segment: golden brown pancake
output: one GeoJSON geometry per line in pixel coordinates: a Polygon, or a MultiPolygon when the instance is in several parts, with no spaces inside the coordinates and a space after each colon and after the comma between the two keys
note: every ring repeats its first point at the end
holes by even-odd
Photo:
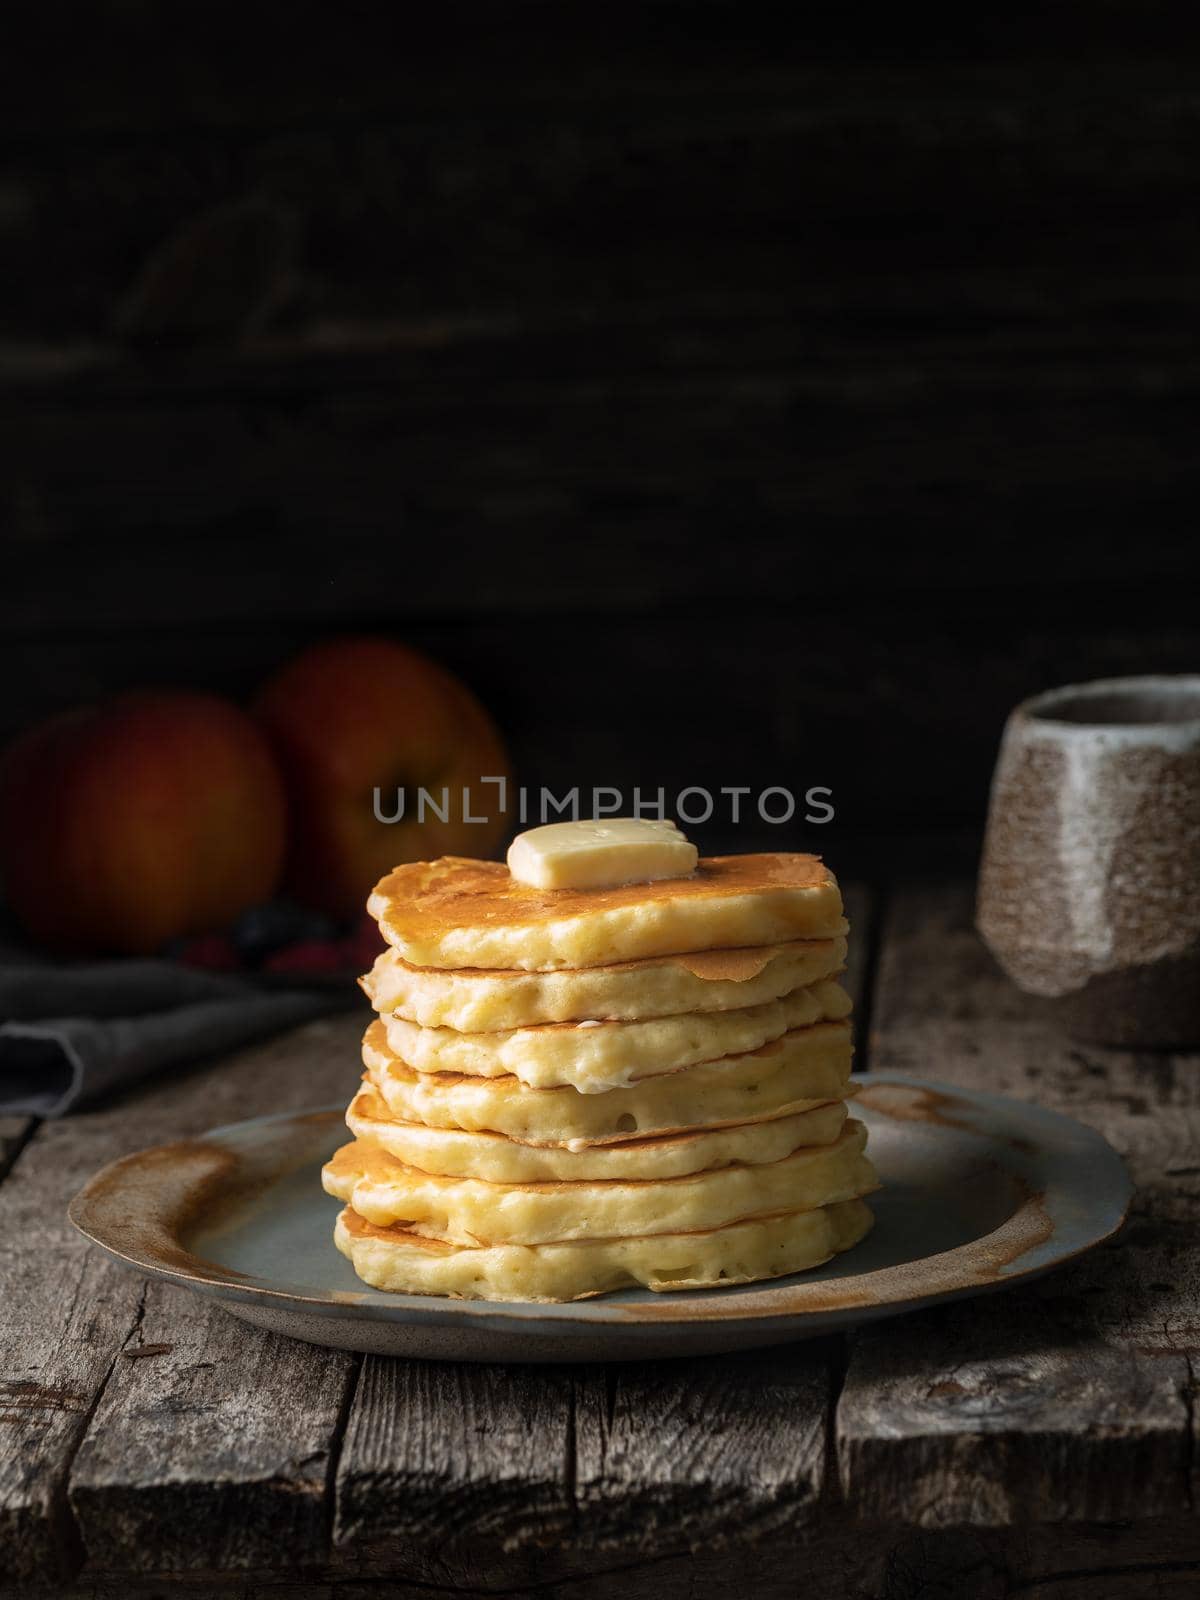
{"type": "Polygon", "coordinates": [[[491,1132],[434,1128],[392,1117],[380,1095],[368,1082],[351,1104],[346,1117],[348,1128],[358,1139],[367,1140],[410,1167],[443,1177],[475,1177],[494,1183],[669,1178],[735,1164],[757,1165],[779,1160],[801,1146],[830,1144],[841,1135],[848,1111],[840,1100],[788,1116],[717,1129],[693,1130],[578,1148],[534,1144],[491,1132]]]}
{"type": "Polygon", "coordinates": [[[453,857],[397,867],[378,884],[367,905],[386,938],[413,965],[430,967],[541,970],[587,967],[662,955],[840,937],[846,930],[837,880],[815,855],[772,853],[704,858],[690,877],[598,889],[542,891],[515,881],[504,864],[453,857]]]}
{"type": "Polygon", "coordinates": [[[376,1021],[366,1030],[362,1053],[369,1077],[395,1118],[441,1128],[492,1131],[530,1143],[576,1148],[619,1141],[633,1137],[736,1125],[797,1113],[851,1094],[852,1037],[848,1022],[823,1023],[793,1031],[755,1051],[644,1079],[626,1088],[585,1096],[573,1087],[532,1089],[513,1076],[488,1078],[452,1073],[420,1073],[390,1051],[382,1022],[376,1021]]]}
{"type": "Polygon", "coordinates": [[[712,1229],[638,1238],[601,1238],[531,1246],[482,1243],[471,1248],[450,1244],[395,1227],[381,1228],[368,1223],[347,1206],[338,1217],[334,1240],[362,1280],[381,1291],[509,1301],[566,1301],[586,1298],[627,1286],[642,1285],[658,1292],[760,1281],[815,1267],[858,1242],[872,1226],[872,1213],[863,1201],[856,1199],[811,1210],[780,1214],[712,1229]]]}
{"type": "Polygon", "coordinates": [[[597,1237],[625,1237],[706,1229],[786,1210],[805,1210],[866,1195],[878,1186],[873,1166],[864,1154],[866,1128],[851,1118],[837,1139],[826,1145],[799,1147],[777,1161],[756,1165],[737,1164],[671,1178],[493,1183],[477,1178],[440,1177],[409,1167],[369,1140],[358,1139],[336,1151],[321,1171],[325,1190],[380,1227],[403,1224],[410,1232],[473,1246],[481,1241],[528,1245],[597,1237]]]}
{"type": "Polygon", "coordinates": [[[693,952],[573,970],[527,972],[511,969],[449,969],[412,966],[392,946],[385,949],[360,983],[375,1009],[429,1027],[449,1027],[462,1032],[497,1031],[537,1024],[589,1020],[631,1020],[693,1012],[735,1009],[762,1004],[841,972],[846,959],[846,941],[842,937],[736,949],[693,952]]]}
{"type": "Polygon", "coordinates": [[[502,864],[450,857],[398,867],[379,882],[367,905],[389,946],[362,983],[380,1015],[363,1039],[367,1079],[346,1116],[354,1137],[322,1170],[325,1189],[344,1203],[335,1240],[363,1280],[385,1290],[508,1300],[570,1300],[637,1283],[658,1290],[749,1282],[810,1268],[857,1242],[872,1224],[862,1197],[878,1185],[861,1123],[847,1117],[851,1047],[848,998],[835,980],[844,965],[846,925],[837,881],[814,855],[774,853],[702,859],[688,875],[648,882],[546,891],[515,880],[502,864]]]}
{"type": "Polygon", "coordinates": [[[585,1093],[604,1093],[656,1074],[755,1050],[788,1032],[849,1016],[851,999],[835,981],[826,980],[759,1006],[631,1021],[594,1021],[538,1024],[511,1031],[463,1033],[447,1028],[425,1028],[393,1015],[383,1020],[390,1048],[416,1070],[484,1076],[514,1075],[535,1088],[569,1085],[585,1093]]]}

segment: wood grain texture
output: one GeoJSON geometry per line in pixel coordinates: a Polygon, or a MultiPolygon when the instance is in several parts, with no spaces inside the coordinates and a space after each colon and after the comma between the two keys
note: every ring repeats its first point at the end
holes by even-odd
{"type": "Polygon", "coordinates": [[[463,1568],[462,1548],[483,1542],[503,1550],[562,1539],[572,1520],[572,1385],[567,1369],[405,1361],[367,1356],[352,1403],[337,1468],[334,1543],[343,1556],[359,1556],[389,1548],[426,1582],[463,1568]]]}
{"type": "MultiPolygon", "coordinates": [[[[272,1572],[229,1579],[173,1577],[168,1591],[190,1600],[259,1600],[370,1600],[383,1595],[402,1600],[448,1600],[464,1594],[537,1595],[553,1600],[685,1600],[746,1592],[772,1600],[791,1600],[808,1592],[835,1600],[1016,1600],[1147,1600],[1192,1600],[1200,1568],[1200,1537],[1194,1519],[1016,1529],[900,1530],[860,1526],[835,1511],[801,1539],[782,1534],[757,1546],[635,1558],[589,1555],[581,1559],[560,1551],[531,1553],[518,1575],[504,1574],[496,1560],[476,1560],[457,1575],[432,1576],[429,1582],[386,1571],[352,1573],[336,1567],[289,1577],[272,1572]]],[[[96,1573],[84,1584],[58,1589],[61,1600],[163,1600],[164,1582],[96,1573]]],[[[0,1600],[24,1600],[11,1590],[0,1590],[0,1600]]]]}
{"type": "Polygon", "coordinates": [[[856,1335],[837,1418],[840,1477],[849,1503],[860,1516],[930,1527],[1129,1519],[1183,1512],[1189,1504],[1192,1434],[1190,1357],[1196,1349],[1200,1254],[1183,1222],[1194,1214],[1186,1151],[1195,1149],[1199,1081],[1183,1058],[1152,1061],[1122,1052],[1084,1050],[1063,1036],[1052,1013],[1021,995],[998,973],[970,926],[970,894],[961,890],[907,890],[896,897],[886,929],[874,1012],[873,1065],[1024,1097],[1062,1108],[1099,1128],[1127,1157],[1139,1189],[1134,1223],[1118,1240],[1039,1283],[856,1335]]]}
{"type": "MultiPolygon", "coordinates": [[[[543,607],[752,602],[820,592],[974,584],[989,534],[1013,554],[993,577],[1012,580],[1032,554],[1044,579],[1126,580],[1129,519],[1140,510],[1139,568],[1151,580],[1191,570],[1185,539],[1197,479],[1188,421],[1200,371],[1189,164],[1197,129],[1196,67],[1185,55],[1044,62],[1044,39],[965,59],[822,48],[789,24],[764,62],[758,32],[719,8],[687,39],[667,6],[598,57],[566,28],[526,16],[508,40],[466,24],[453,42],[408,37],[383,76],[369,54],[342,66],[354,93],[330,100],[333,64],[299,37],[287,88],[231,77],[218,25],[190,45],[173,37],[154,80],[124,94],[128,35],[167,45],[145,15],[98,31],[94,55],[113,67],[78,74],[60,116],[18,76],[6,101],[26,130],[8,189],[13,282],[2,304],[14,490],[8,498],[25,598],[11,602],[23,627],[150,624],[166,596],[211,620],[279,615],[331,622],[379,608],[374,550],[402,551],[407,615],[455,604],[456,547],[477,534],[471,607],[506,613],[524,574],[504,579],[505,534],[558,554],[542,573],[543,607]],[[636,551],[637,564],[570,560],[570,547],[606,542],[636,551]],[[758,559],[689,560],[696,547],[741,549],[752,537],[758,559]],[[202,541],[184,597],[177,590],[179,551],[202,541]],[[65,549],[86,583],[49,585],[65,549]],[[271,587],[285,543],[297,582],[271,587]],[[865,560],[818,559],[847,538],[865,560]],[[330,527],[345,571],[327,569],[330,527]]],[[[236,18],[238,60],[274,42],[236,18]]]]}
{"type": "MultiPolygon", "coordinates": [[[[1104,47],[1049,48],[1044,30],[1008,24],[989,39],[964,29],[955,41],[873,33],[870,45],[805,19],[773,21],[767,52],[761,29],[723,6],[693,6],[686,27],[672,5],[624,9],[625,24],[605,28],[576,14],[519,5],[503,38],[482,7],[456,9],[457,28],[426,24],[339,41],[299,21],[290,42],[287,83],[271,82],[279,44],[266,21],[228,7],[199,27],[165,31],[140,6],[99,13],[70,72],[44,37],[41,71],[10,71],[5,81],[11,126],[20,133],[18,268],[8,326],[63,334],[102,327],[140,265],[197,218],[245,195],[289,211],[301,225],[302,252],[281,260],[291,313],[470,308],[553,301],[572,287],[593,304],[630,293],[669,301],[701,268],[718,284],[840,280],[830,261],[890,284],[914,277],[913,264],[1005,269],[1036,245],[1055,259],[1077,260],[1102,237],[1091,263],[1102,270],[1151,262],[1167,277],[1190,237],[1184,204],[1196,110],[1194,65],[1157,5],[1140,49],[1115,28],[1104,47]],[[31,268],[57,254],[57,297],[31,268]],[[897,271],[878,270],[880,246],[890,247],[897,271]],[[55,78],[54,92],[32,95],[30,80],[55,78]],[[153,77],[132,65],[153,56],[153,77]]],[[[177,267],[177,305],[204,289],[177,267]]]]}
{"type": "MultiPolygon", "coordinates": [[[[2,413],[12,544],[4,620],[39,664],[0,711],[0,726],[131,676],[230,676],[324,627],[425,626],[439,647],[467,658],[476,621],[491,621],[476,650],[492,689],[503,658],[515,733],[533,746],[546,649],[514,638],[513,617],[603,619],[581,643],[628,712],[644,667],[684,693],[706,693],[757,723],[749,746],[787,753],[787,728],[853,710],[855,739],[893,771],[895,707],[916,719],[930,782],[912,797],[913,816],[947,793],[979,795],[997,714],[1038,681],[1152,662],[1183,665],[1191,645],[1159,641],[1166,611],[1186,629],[1197,471],[1191,425],[1200,365],[1189,163],[1197,129],[1196,67],[1183,52],[1097,54],[1046,62],[1041,29],[928,53],[894,37],[878,58],[788,22],[763,61],[759,32],[720,6],[693,28],[659,5],[652,21],[586,46],[591,27],[526,13],[504,40],[480,24],[388,51],[320,49],[297,27],[285,85],[245,71],[276,48],[270,30],[239,15],[168,39],[141,6],[98,29],[88,71],[14,75],[6,105],[25,133],[5,192],[14,284],[0,306],[9,323],[2,413]],[[736,613],[758,694],[701,667],[715,628],[736,613]],[[1119,643],[1080,635],[1079,582],[1110,606],[1119,643]],[[1006,674],[1013,614],[1051,660],[1006,674]],[[142,322],[143,346],[126,314],[148,278],[176,286],[142,322]],[[704,613],[693,632],[656,651],[654,629],[686,608],[704,613]],[[131,70],[131,38],[162,54],[154,79],[131,70]],[[924,636],[959,616],[965,639],[944,654],[924,636]],[[967,660],[988,704],[971,708],[959,686],[967,660]],[[1030,614],[1028,588],[1055,586],[1050,615],[1030,614]],[[997,587],[1010,598],[1004,626],[982,626],[997,587]],[[794,643],[760,656],[765,619],[794,643]],[[965,776],[938,754],[966,735],[965,776]],[[870,631],[891,618],[892,650],[871,651],[870,631]],[[808,644],[814,612],[842,612],[808,644]],[[27,92],[52,76],[62,98],[27,92]]],[[[625,741],[650,764],[656,730],[642,724],[625,741]]],[[[693,771],[705,741],[693,730],[680,750],[693,771]]],[[[854,770],[855,795],[879,780],[854,770]]]]}
{"type": "MultiPolygon", "coordinates": [[[[0,1327],[0,1386],[5,1424],[0,1428],[0,1581],[35,1578],[56,1583],[85,1553],[66,1493],[71,1465],[90,1428],[110,1377],[116,1386],[104,1406],[103,1432],[89,1450],[91,1486],[113,1508],[122,1495],[141,1491],[154,1467],[146,1452],[148,1421],[138,1410],[148,1387],[163,1397],[154,1435],[164,1450],[171,1431],[170,1395],[180,1407],[176,1443],[191,1433],[197,1482],[206,1474],[199,1447],[208,1421],[208,1455],[223,1450],[231,1522],[259,1496],[264,1462],[280,1444],[281,1422],[270,1409],[253,1405],[263,1367],[227,1357],[216,1376],[186,1370],[198,1357],[186,1324],[197,1317],[189,1299],[181,1328],[146,1297],[145,1284],[87,1244],[66,1221],[67,1201],[101,1164],[149,1143],[196,1134],[217,1123],[336,1098],[356,1077],[358,1018],[315,1022],[297,1033],[143,1087],[110,1108],[42,1124],[0,1187],[0,1234],[9,1242],[5,1262],[5,1315],[0,1327]],[[156,1340],[176,1346],[170,1355],[123,1364],[119,1354],[137,1339],[150,1305],[156,1340]],[[187,1412],[190,1392],[202,1407],[205,1389],[223,1395],[219,1410],[187,1412]],[[243,1425],[226,1433],[223,1424],[237,1417],[243,1425]]],[[[303,1438],[307,1453],[330,1446],[317,1440],[330,1415],[330,1371],[342,1359],[296,1345],[288,1349],[294,1375],[304,1368],[310,1380],[294,1383],[295,1424],[275,1458],[285,1479],[289,1459],[296,1495],[311,1496],[313,1466],[287,1447],[303,1438]]],[[[187,1548],[198,1560],[214,1557],[239,1536],[217,1522],[198,1522],[188,1531],[187,1548]]],[[[171,1545],[151,1543],[158,1561],[170,1565],[171,1545]]],[[[130,1545],[125,1560],[137,1566],[144,1555],[130,1545]]],[[[174,1468],[187,1480],[186,1454],[180,1453],[174,1468]]],[[[238,1329],[248,1349],[260,1337],[238,1329]]],[[[98,1522],[95,1531],[106,1541],[113,1530],[98,1522]]]]}
{"type": "Polygon", "coordinates": [[[1018,1301],[996,1312],[987,1306],[947,1318],[913,1318],[891,1342],[872,1335],[855,1342],[838,1414],[839,1463],[848,1501],[865,1518],[888,1517],[922,1527],[979,1527],[1126,1519],[1187,1512],[1188,1367],[1183,1357],[1146,1358],[1137,1350],[1112,1349],[1103,1339],[1054,1326],[1053,1314],[1039,1307],[1036,1314],[1018,1301]]]}
{"type": "MultiPolygon", "coordinates": [[[[396,358],[397,388],[379,384],[359,364],[335,366],[297,391],[284,369],[273,387],[254,388],[258,367],[195,379],[197,392],[173,396],[166,381],[131,395],[91,380],[79,395],[15,387],[0,404],[5,463],[21,490],[9,499],[14,580],[5,610],[21,631],[154,625],[154,597],[173,592],[182,562],[188,569],[187,620],[231,623],[273,616],[310,625],[389,610],[414,619],[464,611],[502,616],[531,608],[527,565],[506,559],[510,541],[547,556],[533,609],[603,611],[619,616],[692,604],[742,609],[810,596],[819,557],[821,599],[905,591],[919,604],[979,582],[976,540],[1004,537],[1009,560],[996,577],[1007,588],[1028,580],[1034,554],[1040,583],[1066,585],[1083,568],[1092,587],[1129,581],[1118,537],[1138,506],[1154,513],[1138,551],[1137,575],[1146,585],[1193,572],[1184,514],[1200,473],[1187,449],[1186,419],[1200,389],[1200,365],[1167,371],[1155,391],[1137,385],[1147,355],[1033,379],[1024,365],[991,371],[986,347],[914,373],[907,354],[888,380],[886,351],[834,356],[825,375],[805,361],[796,370],[643,376],[647,353],[629,355],[633,372],[582,379],[495,377],[468,402],[463,388],[481,375],[448,359],[435,376],[396,358]],[[383,548],[408,580],[393,600],[382,593],[376,555],[383,548]],[[56,561],[69,555],[78,581],[52,601],[47,585],[56,561]],[[826,564],[823,552],[847,537],[869,561],[826,564]],[[272,591],[268,581],[285,554],[298,581],[272,591]],[[604,547],[636,553],[636,561],[596,561],[604,547]],[[731,560],[730,551],[753,543],[754,560],[731,560]],[[459,581],[465,555],[473,573],[469,596],[459,581]]],[[[530,357],[514,343],[509,359],[522,371],[530,357]]],[[[576,366],[591,369],[592,348],[576,351],[576,366]]],[[[1159,600],[1169,614],[1179,603],[1164,589],[1159,600]]]]}
{"type": "Polygon", "coordinates": [[[834,1357],[828,1342],[819,1342],[705,1359],[609,1368],[606,1380],[596,1377],[580,1382],[575,1419],[575,1480],[579,1542],[587,1548],[614,1548],[646,1554],[686,1547],[697,1550],[759,1540],[771,1534],[806,1526],[813,1520],[826,1478],[826,1444],[834,1387],[834,1357]]]}
{"type": "Polygon", "coordinates": [[[342,1351],[322,1350],[244,1325],[210,1302],[151,1281],[145,1287],[138,1324],[114,1365],[70,1473],[69,1502],[91,1566],[110,1571],[177,1572],[269,1568],[285,1551],[287,1564],[298,1569],[323,1559],[328,1542],[327,1479],[358,1359],[342,1351]]]}

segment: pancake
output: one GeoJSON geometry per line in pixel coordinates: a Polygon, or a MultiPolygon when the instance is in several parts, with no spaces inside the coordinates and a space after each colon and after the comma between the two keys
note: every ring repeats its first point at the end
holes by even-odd
{"type": "Polygon", "coordinates": [[[822,1023],[790,1032],[758,1050],[652,1077],[603,1094],[583,1095],[571,1087],[534,1090],[512,1075],[493,1078],[417,1072],[389,1049],[382,1021],[370,1025],[363,1040],[363,1061],[391,1116],[431,1127],[495,1132],[523,1141],[576,1148],[693,1128],[718,1128],[801,1112],[848,1094],[853,1046],[849,1022],[822,1023]]]}
{"type": "Polygon", "coordinates": [[[326,1191],[380,1228],[402,1223],[409,1232],[462,1244],[539,1244],[587,1238],[626,1237],[709,1229],[785,1210],[804,1210],[859,1197],[878,1187],[874,1169],[864,1154],[866,1128],[853,1118],[833,1144],[798,1148],[780,1160],[756,1166],[736,1165],[669,1179],[498,1184],[475,1178],[442,1178],[411,1168],[366,1139],[339,1148],[325,1165],[321,1174],[326,1191]]]}
{"type": "Polygon", "coordinates": [[[512,1075],[534,1088],[569,1085],[588,1095],[630,1085],[633,1081],[700,1062],[751,1051],[789,1031],[823,1021],[840,1020],[851,1011],[851,1000],[836,982],[826,980],[760,1006],[626,1022],[550,1023],[488,1033],[463,1033],[447,1028],[428,1028],[391,1015],[383,1020],[390,1049],[418,1071],[459,1073],[488,1077],[512,1075]]]}
{"type": "Polygon", "coordinates": [[[538,890],[514,880],[504,864],[451,857],[399,866],[378,883],[367,904],[387,941],[411,964],[428,967],[539,970],[589,967],[660,955],[838,937],[847,931],[837,881],[815,855],[773,853],[704,858],[690,877],[586,890],[538,890]]]}
{"type": "Polygon", "coordinates": [[[866,1204],[857,1199],[816,1209],[782,1214],[712,1230],[656,1235],[650,1238],[595,1239],[537,1246],[490,1245],[468,1248],[445,1244],[398,1228],[376,1228],[347,1208],[339,1215],[334,1240],[362,1280],[383,1291],[508,1301],[569,1301],[639,1284],[659,1292],[759,1281],[813,1268],[860,1241],[874,1220],[866,1204]]]}
{"type": "Polygon", "coordinates": [[[360,983],[375,1009],[430,1027],[443,1026],[466,1032],[505,1030],[535,1024],[593,1019],[626,1020],[760,1005],[842,971],[846,956],[846,939],[839,938],[650,958],[582,969],[547,972],[478,969],[458,970],[412,966],[393,947],[386,948],[360,983]]]}
{"type": "Polygon", "coordinates": [[[413,1168],[438,1176],[479,1178],[491,1183],[602,1180],[638,1180],[670,1178],[735,1164],[754,1165],[778,1161],[799,1147],[830,1144],[840,1136],[847,1116],[845,1104],[838,1102],[772,1120],[714,1130],[677,1133],[573,1150],[563,1146],[541,1146],[516,1141],[501,1134],[432,1128],[391,1118],[378,1092],[368,1083],[353,1100],[345,1118],[351,1132],[413,1168]]]}

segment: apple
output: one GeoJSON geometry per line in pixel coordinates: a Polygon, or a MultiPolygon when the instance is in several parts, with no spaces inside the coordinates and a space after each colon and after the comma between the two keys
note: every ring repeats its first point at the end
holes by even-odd
{"type": "Polygon", "coordinates": [[[121,695],[107,703],[62,714],[20,735],[0,757],[0,862],[6,899],[29,935],[57,951],[150,954],[171,938],[220,929],[246,908],[269,897],[276,889],[287,835],[282,784],[269,747],[252,720],[235,706],[213,695],[180,691],[147,691],[121,695]]]}
{"type": "Polygon", "coordinates": [[[278,756],[288,794],[289,838],[285,884],[296,900],[341,919],[360,911],[374,884],[397,864],[452,854],[485,857],[494,851],[505,829],[499,784],[481,781],[510,777],[509,759],[494,723],[471,692],[447,670],[418,652],[381,636],[334,639],[313,646],[288,663],[261,689],[254,708],[278,756]],[[421,797],[421,789],[446,816],[444,822],[421,797]],[[399,811],[398,792],[403,795],[403,817],[386,822],[399,811]]]}

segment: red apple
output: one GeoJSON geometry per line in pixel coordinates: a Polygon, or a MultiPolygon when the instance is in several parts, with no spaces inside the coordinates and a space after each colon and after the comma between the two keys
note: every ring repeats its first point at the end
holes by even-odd
{"type": "Polygon", "coordinates": [[[62,714],[20,735],[0,760],[0,859],[6,899],[30,935],[52,948],[80,952],[150,953],[172,937],[218,930],[248,906],[268,898],[277,886],[286,836],[281,780],[268,746],[249,716],[214,695],[163,691],[125,694],[103,705],[62,714]]]}
{"type": "Polygon", "coordinates": [[[255,707],[283,768],[289,804],[288,890],[303,903],[341,918],[360,910],[376,881],[397,864],[451,854],[485,857],[494,850],[505,828],[498,785],[482,779],[509,777],[509,760],[494,724],[474,696],[449,672],[420,653],[384,638],[362,637],[318,643],[287,664],[263,687],[255,707]],[[445,822],[427,805],[421,820],[418,791],[424,787],[441,811],[444,789],[449,803],[445,822]],[[380,815],[394,814],[398,789],[405,793],[404,817],[392,823],[377,820],[374,790],[378,789],[380,815]]]}

